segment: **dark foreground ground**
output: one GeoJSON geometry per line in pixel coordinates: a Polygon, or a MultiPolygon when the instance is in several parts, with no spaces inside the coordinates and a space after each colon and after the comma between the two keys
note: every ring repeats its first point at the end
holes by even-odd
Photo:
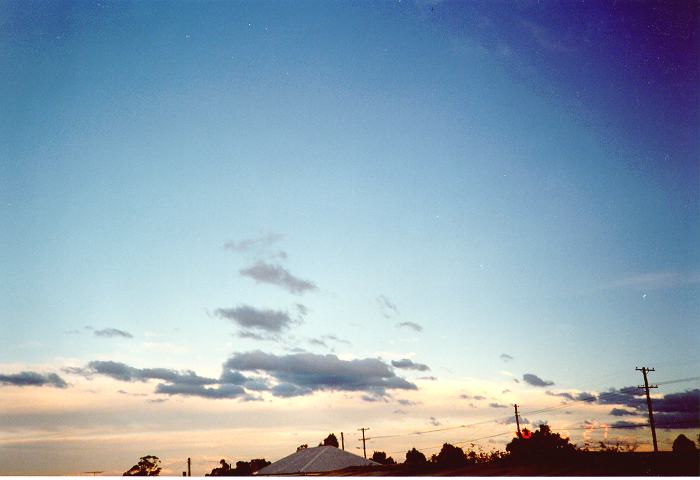
{"type": "Polygon", "coordinates": [[[376,467],[362,467],[343,470],[324,474],[324,476],[700,476],[700,457],[696,455],[681,455],[670,452],[648,453],[618,453],[580,452],[571,461],[554,464],[535,463],[531,464],[515,464],[507,458],[489,464],[471,465],[455,469],[446,469],[431,465],[418,468],[401,464],[376,467]]]}

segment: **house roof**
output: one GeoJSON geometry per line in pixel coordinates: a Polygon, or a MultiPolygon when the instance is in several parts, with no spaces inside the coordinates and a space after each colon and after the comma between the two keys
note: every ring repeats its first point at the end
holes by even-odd
{"type": "Polygon", "coordinates": [[[374,462],[332,446],[320,446],[318,447],[306,448],[281,459],[256,472],[255,475],[283,475],[303,473],[313,473],[328,472],[356,466],[361,466],[380,465],[374,462]]]}

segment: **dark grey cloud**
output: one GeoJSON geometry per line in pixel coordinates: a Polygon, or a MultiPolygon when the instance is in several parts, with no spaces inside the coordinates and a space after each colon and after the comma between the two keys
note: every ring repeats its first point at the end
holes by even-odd
{"type": "Polygon", "coordinates": [[[613,408],[609,413],[610,415],[615,416],[638,416],[640,412],[625,409],[617,408],[613,408]]]}
{"type": "Polygon", "coordinates": [[[653,406],[656,427],[668,429],[700,428],[700,389],[688,390],[683,392],[668,394],[659,399],[654,399],[653,406]]]}
{"type": "Polygon", "coordinates": [[[396,368],[403,369],[407,369],[421,371],[428,371],[431,369],[427,365],[419,363],[415,363],[409,359],[402,359],[397,361],[392,361],[391,364],[396,368]]]}
{"type": "Polygon", "coordinates": [[[297,396],[321,390],[350,391],[361,391],[382,394],[389,389],[418,389],[415,385],[396,375],[387,364],[378,359],[371,358],[350,360],[342,360],[333,354],[321,355],[302,353],[283,355],[271,354],[259,351],[234,354],[223,366],[240,371],[253,371],[262,372],[274,378],[283,387],[271,389],[274,396],[297,396]]]}
{"type": "Polygon", "coordinates": [[[645,423],[637,423],[628,421],[620,420],[622,421],[617,421],[609,425],[613,428],[621,428],[638,429],[646,427],[648,425],[645,423]]]}
{"type": "Polygon", "coordinates": [[[133,335],[127,331],[114,328],[105,328],[107,329],[94,330],[94,335],[100,337],[106,337],[110,338],[115,337],[129,338],[133,338],[133,335]]]}
{"type": "Polygon", "coordinates": [[[250,267],[238,271],[243,276],[251,277],[257,283],[265,283],[278,286],[288,291],[293,294],[302,294],[308,291],[313,291],[319,289],[314,283],[296,277],[283,267],[276,264],[269,264],[262,261],[259,261],[250,267]]]}
{"type": "Polygon", "coordinates": [[[527,383],[534,386],[541,387],[554,385],[554,382],[550,381],[546,381],[534,374],[528,373],[523,375],[523,380],[527,383]]]}
{"type": "Polygon", "coordinates": [[[226,399],[237,398],[247,395],[245,390],[241,385],[223,384],[216,387],[206,387],[202,385],[192,384],[183,384],[174,383],[170,384],[157,384],[155,392],[160,394],[175,395],[194,396],[213,399],[226,399]]]}
{"type": "Polygon", "coordinates": [[[438,426],[442,425],[436,418],[431,416],[429,420],[429,423],[434,426],[438,426]]]}
{"type": "Polygon", "coordinates": [[[423,330],[422,326],[414,322],[408,321],[404,321],[406,322],[400,322],[396,324],[396,327],[401,328],[409,328],[419,332],[423,330]]]}
{"type": "Polygon", "coordinates": [[[509,405],[492,402],[493,403],[489,403],[489,407],[494,408],[508,408],[509,406],[509,405]]]}
{"type": "Polygon", "coordinates": [[[61,377],[54,373],[44,374],[33,371],[25,371],[14,374],[0,374],[0,385],[17,386],[21,387],[32,386],[48,386],[58,388],[66,388],[68,385],[61,377]]]}
{"type": "Polygon", "coordinates": [[[219,383],[217,379],[209,378],[198,376],[195,372],[188,370],[181,372],[175,370],[163,368],[145,368],[141,369],[130,366],[120,362],[108,361],[92,361],[87,364],[87,368],[81,372],[88,375],[94,375],[94,374],[106,376],[116,380],[128,382],[145,382],[149,380],[161,380],[178,384],[189,385],[206,385],[219,383]]]}
{"type": "Polygon", "coordinates": [[[369,394],[365,394],[360,397],[363,401],[372,403],[377,402],[381,402],[385,403],[389,401],[389,400],[385,395],[369,394]]]}
{"type": "Polygon", "coordinates": [[[260,341],[272,341],[277,342],[279,341],[279,337],[275,335],[263,334],[252,331],[246,330],[242,330],[236,334],[239,338],[250,339],[260,341]]]}
{"type": "Polygon", "coordinates": [[[239,241],[229,241],[224,244],[225,249],[235,252],[247,252],[253,250],[265,248],[283,239],[283,235],[275,233],[268,233],[257,237],[244,239],[239,241]]]}
{"type": "Polygon", "coordinates": [[[405,406],[413,406],[418,405],[418,402],[413,401],[406,399],[398,399],[397,401],[400,405],[405,406]]]}
{"type": "Polygon", "coordinates": [[[561,397],[571,401],[575,400],[574,395],[568,392],[557,392],[549,391],[549,390],[545,392],[546,395],[555,396],[561,397]]]}
{"type": "Polygon", "coordinates": [[[394,318],[398,316],[399,312],[395,304],[392,303],[387,297],[383,295],[379,295],[376,300],[382,315],[383,316],[388,319],[394,318]]]}
{"type": "Polygon", "coordinates": [[[503,353],[500,355],[500,359],[505,362],[513,361],[514,357],[508,354],[504,353],[503,353]]]}
{"type": "Polygon", "coordinates": [[[246,305],[242,305],[237,307],[225,309],[220,308],[215,310],[214,314],[218,316],[229,320],[241,327],[247,329],[254,329],[267,332],[273,332],[278,333],[290,326],[294,321],[286,312],[277,310],[265,309],[259,309],[246,305]]]}

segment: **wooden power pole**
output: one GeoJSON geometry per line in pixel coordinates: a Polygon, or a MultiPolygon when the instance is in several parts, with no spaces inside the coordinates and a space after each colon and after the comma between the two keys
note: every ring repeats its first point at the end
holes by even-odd
{"type": "Polygon", "coordinates": [[[651,427],[654,452],[658,452],[657,438],[656,436],[654,419],[653,414],[652,404],[649,390],[652,388],[658,388],[657,385],[648,385],[647,373],[656,371],[654,368],[649,368],[645,367],[639,368],[636,367],[635,370],[642,372],[645,384],[643,386],[639,384],[638,388],[642,388],[645,389],[647,403],[649,416],[650,426],[651,427]]]}
{"type": "Polygon", "coordinates": [[[341,447],[343,451],[344,449],[344,434],[345,433],[341,432],[341,447]]]}
{"type": "Polygon", "coordinates": [[[188,457],[187,462],[187,476],[190,477],[191,475],[191,458],[188,457]]]}
{"type": "Polygon", "coordinates": [[[358,431],[362,431],[363,452],[363,454],[365,459],[367,458],[366,453],[366,446],[365,431],[370,429],[367,427],[363,427],[359,429],[358,430],[358,431]]]}
{"type": "Polygon", "coordinates": [[[519,422],[518,405],[516,404],[514,404],[515,414],[516,423],[517,427],[517,435],[520,439],[521,435],[521,432],[519,422]]]}

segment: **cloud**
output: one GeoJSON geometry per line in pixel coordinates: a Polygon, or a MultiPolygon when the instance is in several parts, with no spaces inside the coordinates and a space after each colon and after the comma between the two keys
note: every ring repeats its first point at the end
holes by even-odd
{"type": "Polygon", "coordinates": [[[61,377],[54,373],[44,374],[32,371],[25,371],[14,374],[0,374],[0,385],[19,386],[19,387],[32,386],[48,386],[58,388],[66,388],[68,385],[61,377]]]}
{"type": "Polygon", "coordinates": [[[508,354],[504,353],[503,353],[500,355],[500,359],[505,362],[513,361],[514,357],[508,354]]]}
{"type": "Polygon", "coordinates": [[[251,277],[257,283],[266,283],[278,286],[288,291],[293,294],[302,294],[308,291],[313,291],[319,288],[313,283],[296,277],[280,265],[269,264],[262,261],[258,261],[252,266],[238,272],[243,276],[251,277]]]}
{"type": "Polygon", "coordinates": [[[237,241],[229,241],[224,244],[225,249],[235,252],[244,252],[267,247],[283,239],[283,235],[275,233],[267,233],[267,234],[254,238],[250,238],[237,241]]]}
{"type": "Polygon", "coordinates": [[[429,423],[434,426],[438,426],[442,425],[436,418],[431,416],[429,420],[429,423]]]}
{"type": "Polygon", "coordinates": [[[225,399],[238,398],[246,395],[245,389],[241,385],[222,384],[215,388],[192,384],[157,384],[155,392],[161,394],[175,395],[194,396],[213,399],[225,399]]]}
{"type": "Polygon", "coordinates": [[[114,328],[107,328],[100,330],[95,330],[93,335],[100,337],[107,337],[111,338],[114,337],[133,338],[133,335],[127,331],[114,328]]]}
{"type": "Polygon", "coordinates": [[[403,369],[407,369],[421,371],[428,371],[431,369],[427,365],[418,363],[414,363],[411,359],[402,359],[400,360],[391,362],[392,366],[396,368],[403,369]]]}
{"type": "Polygon", "coordinates": [[[508,408],[509,406],[509,405],[497,403],[493,402],[494,403],[489,403],[489,407],[492,408],[508,408]]]}
{"type": "Polygon", "coordinates": [[[328,345],[323,341],[319,339],[313,338],[312,338],[308,340],[308,343],[312,345],[321,347],[326,348],[328,348],[328,345]]]}
{"type": "Polygon", "coordinates": [[[546,393],[544,394],[551,396],[557,396],[562,397],[568,400],[573,401],[575,400],[573,394],[566,392],[553,392],[548,390],[544,392],[546,393]]]}
{"type": "MultiPolygon", "coordinates": [[[[507,425],[516,424],[516,420],[514,415],[509,417],[500,420],[496,422],[503,425],[507,425]]],[[[530,422],[528,419],[521,416],[520,419],[520,424],[530,424],[530,422]]]]}
{"type": "Polygon", "coordinates": [[[617,421],[611,424],[610,427],[615,428],[622,428],[637,429],[646,427],[648,425],[645,423],[638,423],[626,421],[622,420],[623,421],[617,421]]]}
{"type": "Polygon", "coordinates": [[[656,426],[659,428],[670,429],[700,428],[700,388],[683,392],[667,394],[663,397],[653,401],[653,407],[656,426]]]}
{"type": "Polygon", "coordinates": [[[420,380],[435,381],[437,380],[437,377],[433,376],[423,376],[416,379],[420,380]]]}
{"type": "Polygon", "coordinates": [[[534,386],[541,387],[554,385],[554,382],[550,381],[546,381],[534,374],[527,373],[523,375],[523,380],[527,383],[534,386]]]}
{"type": "Polygon", "coordinates": [[[401,328],[409,328],[419,332],[423,330],[423,327],[415,322],[406,321],[404,322],[400,322],[396,324],[396,327],[401,328]]]}
{"type": "Polygon", "coordinates": [[[332,341],[338,343],[342,344],[351,345],[351,342],[347,340],[340,338],[335,335],[325,335],[321,337],[323,338],[323,339],[332,341]]]}
{"type": "Polygon", "coordinates": [[[399,415],[406,415],[409,413],[406,411],[401,409],[397,409],[392,412],[393,413],[399,415]]]}
{"type": "MultiPolygon", "coordinates": [[[[285,312],[276,310],[264,309],[258,309],[246,305],[242,305],[234,308],[224,309],[219,308],[215,310],[214,314],[218,316],[229,320],[243,328],[261,330],[267,332],[273,332],[277,333],[290,326],[293,322],[292,318],[285,312]]],[[[255,338],[251,336],[246,338],[255,338]]]]}
{"type": "Polygon", "coordinates": [[[339,391],[361,391],[382,394],[388,389],[418,389],[415,385],[396,375],[387,364],[378,359],[371,358],[350,360],[342,360],[333,354],[321,355],[306,353],[279,355],[258,351],[238,353],[227,360],[224,366],[235,370],[263,372],[276,380],[280,388],[274,387],[271,392],[277,396],[291,396],[304,395],[318,390],[339,391]]]}
{"type": "Polygon", "coordinates": [[[613,408],[609,413],[610,415],[615,416],[636,416],[640,414],[637,412],[619,408],[613,408]]]}
{"type": "Polygon", "coordinates": [[[145,368],[141,369],[130,366],[120,362],[108,361],[92,361],[87,364],[87,368],[81,372],[89,376],[93,374],[103,375],[116,380],[128,382],[145,382],[149,380],[161,380],[174,383],[188,385],[205,385],[219,383],[216,379],[198,376],[195,372],[188,370],[181,372],[175,370],[164,368],[145,368]]]}
{"type": "Polygon", "coordinates": [[[406,399],[398,399],[397,401],[400,405],[405,406],[413,406],[418,405],[418,402],[413,401],[406,399]]]}
{"type": "Polygon", "coordinates": [[[381,312],[382,316],[388,319],[397,317],[400,314],[395,304],[393,304],[385,295],[379,295],[376,300],[381,312]]]}
{"type": "Polygon", "coordinates": [[[467,394],[461,394],[459,397],[462,399],[471,399],[479,401],[480,400],[485,400],[486,398],[485,396],[479,395],[474,395],[474,396],[467,394]]]}

